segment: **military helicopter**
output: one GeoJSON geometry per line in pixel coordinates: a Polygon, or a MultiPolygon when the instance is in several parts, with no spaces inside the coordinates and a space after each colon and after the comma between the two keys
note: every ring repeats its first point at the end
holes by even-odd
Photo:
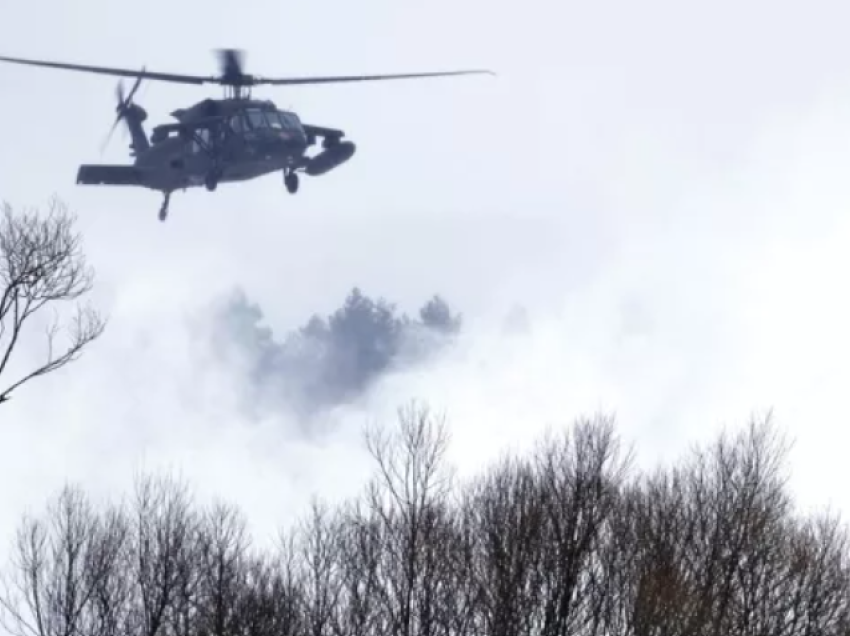
{"type": "Polygon", "coordinates": [[[132,165],[82,164],[78,169],[77,184],[141,187],[161,192],[164,198],[159,213],[161,222],[167,218],[171,193],[202,185],[214,192],[220,183],[247,181],[280,170],[288,193],[295,194],[299,187],[299,172],[312,176],[324,175],[349,160],[355,154],[355,143],[344,139],[342,130],[303,123],[295,112],[278,108],[271,100],[251,99],[251,87],[259,85],[295,85],[434,77],[494,73],[486,70],[465,70],[438,72],[324,77],[266,78],[245,74],[243,70],[243,52],[233,49],[218,50],[221,72],[219,76],[202,76],[122,69],[0,56],[0,61],[18,64],[137,78],[126,97],[120,79],[117,88],[117,116],[109,133],[110,138],[120,121],[124,121],[131,137],[130,156],[134,158],[132,165]],[[147,112],[132,100],[143,79],[190,84],[218,83],[224,87],[223,99],[207,98],[189,107],[175,110],[170,114],[178,121],[154,126],[149,139],[144,128],[147,112]],[[323,150],[311,156],[306,153],[320,139],[323,150]]]}

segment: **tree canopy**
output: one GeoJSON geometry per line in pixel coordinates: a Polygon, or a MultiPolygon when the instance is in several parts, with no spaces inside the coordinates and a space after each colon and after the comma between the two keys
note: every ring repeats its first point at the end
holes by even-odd
{"type": "Polygon", "coordinates": [[[276,550],[252,549],[249,527],[237,507],[224,503],[199,506],[186,483],[147,476],[140,480],[130,501],[96,507],[80,488],[65,487],[42,514],[22,520],[0,598],[2,624],[15,636],[156,636],[163,633],[178,636],[415,636],[644,636],[846,635],[850,629],[850,548],[846,526],[829,514],[804,516],[795,510],[786,487],[785,444],[769,422],[754,422],[741,433],[723,436],[666,470],[638,473],[609,419],[579,421],[568,431],[546,435],[529,456],[509,456],[467,481],[457,480],[445,455],[451,441],[445,423],[424,409],[410,407],[393,430],[371,429],[367,441],[377,469],[361,496],[333,507],[317,502],[295,527],[284,528],[276,550]]]}

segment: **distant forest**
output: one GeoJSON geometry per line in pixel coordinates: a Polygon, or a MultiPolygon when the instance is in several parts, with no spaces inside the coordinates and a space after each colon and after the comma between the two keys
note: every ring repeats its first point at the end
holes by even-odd
{"type": "Polygon", "coordinates": [[[301,416],[308,416],[320,410],[352,401],[364,393],[385,372],[421,364],[450,344],[461,331],[463,319],[437,294],[421,306],[415,318],[400,312],[395,305],[382,298],[371,298],[355,287],[343,301],[339,308],[327,316],[313,315],[299,328],[279,338],[264,323],[262,309],[239,290],[216,318],[215,346],[223,350],[228,343],[236,342],[238,354],[247,359],[248,373],[253,389],[251,399],[271,400],[294,410],[301,416]]]}

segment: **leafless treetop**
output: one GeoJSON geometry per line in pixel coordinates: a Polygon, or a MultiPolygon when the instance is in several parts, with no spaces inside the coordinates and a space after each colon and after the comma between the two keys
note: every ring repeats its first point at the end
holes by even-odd
{"type": "Polygon", "coordinates": [[[80,301],[92,288],[94,275],[83,254],[80,237],[74,228],[75,218],[57,198],[50,202],[47,211],[16,211],[8,204],[3,203],[0,216],[0,403],[6,401],[14,390],[28,381],[56,370],[77,359],[87,345],[101,335],[106,324],[101,315],[80,301]],[[42,361],[12,377],[10,363],[22,344],[30,341],[24,336],[27,328],[36,326],[36,320],[52,308],[54,316],[46,322],[42,361]],[[72,316],[63,323],[58,316],[59,310],[70,304],[74,305],[72,316]],[[57,342],[61,330],[66,336],[64,344],[57,342]]]}
{"type": "Polygon", "coordinates": [[[711,636],[847,636],[850,632],[850,544],[845,526],[833,515],[800,516],[786,491],[785,444],[768,422],[755,424],[691,455],[675,467],[648,474],[634,473],[610,420],[579,421],[568,434],[546,436],[529,457],[506,457],[469,483],[454,481],[444,459],[448,436],[445,423],[425,410],[403,409],[397,430],[369,437],[378,470],[362,495],[335,508],[316,501],[302,524],[284,536],[279,552],[261,553],[252,549],[244,519],[236,508],[223,504],[198,507],[183,484],[169,479],[142,478],[129,504],[98,511],[80,490],[65,488],[41,518],[23,520],[0,594],[0,619],[15,636],[711,636]]]}

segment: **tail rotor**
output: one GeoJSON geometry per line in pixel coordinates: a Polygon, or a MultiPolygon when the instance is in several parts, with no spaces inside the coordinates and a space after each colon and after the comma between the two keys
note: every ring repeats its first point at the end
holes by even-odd
{"type": "Polygon", "coordinates": [[[105,151],[117,126],[133,108],[140,108],[131,102],[141,83],[143,77],[138,77],[134,83],[128,95],[125,98],[123,84],[120,80],[116,87],[116,92],[117,104],[116,109],[117,115],[110,130],[101,146],[101,154],[105,151]]]}

